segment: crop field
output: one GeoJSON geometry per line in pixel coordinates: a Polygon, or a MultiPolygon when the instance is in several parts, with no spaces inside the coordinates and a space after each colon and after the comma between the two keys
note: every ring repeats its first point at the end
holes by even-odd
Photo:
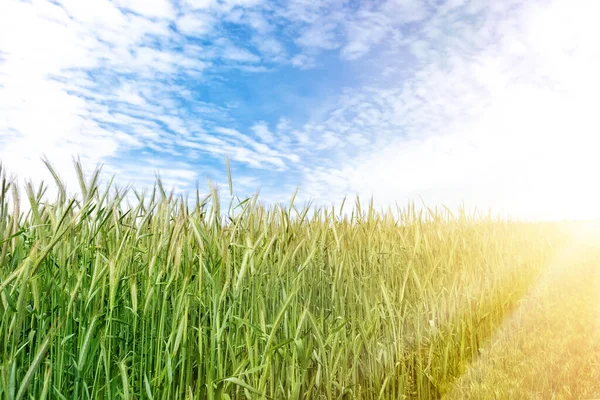
{"type": "Polygon", "coordinates": [[[214,187],[208,196],[185,199],[166,192],[159,180],[150,191],[125,190],[99,182],[99,171],[87,177],[76,164],[81,187],[66,189],[54,169],[53,196],[45,196],[45,186],[17,185],[0,172],[0,399],[13,399],[547,399],[600,398],[600,235],[593,223],[536,223],[512,221],[479,214],[413,207],[385,210],[353,200],[341,207],[317,208],[295,204],[263,205],[257,197],[239,199],[224,207],[214,187]]]}

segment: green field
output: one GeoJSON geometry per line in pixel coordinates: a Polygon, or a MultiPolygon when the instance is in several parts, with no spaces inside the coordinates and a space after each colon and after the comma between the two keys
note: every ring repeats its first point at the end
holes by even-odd
{"type": "Polygon", "coordinates": [[[51,186],[58,195],[44,198],[44,187],[17,187],[3,175],[0,190],[0,399],[255,399],[435,399],[600,398],[600,237],[591,223],[525,223],[439,209],[405,208],[386,212],[355,201],[342,208],[312,208],[293,204],[264,206],[255,198],[237,200],[222,209],[215,189],[205,198],[198,196],[187,200],[167,193],[159,182],[146,194],[99,184],[98,173],[84,177],[79,166],[80,186],[72,198],[57,176],[51,186]]]}

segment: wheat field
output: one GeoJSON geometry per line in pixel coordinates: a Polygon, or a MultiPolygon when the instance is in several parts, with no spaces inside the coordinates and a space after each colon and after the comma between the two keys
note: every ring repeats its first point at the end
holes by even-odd
{"type": "Polygon", "coordinates": [[[223,207],[216,188],[210,187],[210,195],[187,199],[166,191],[159,179],[153,189],[143,192],[101,183],[99,169],[87,177],[78,163],[79,188],[71,195],[52,166],[54,196],[46,196],[46,186],[19,185],[0,171],[0,399],[433,399],[600,398],[600,280],[598,276],[600,241],[593,224],[518,222],[475,213],[409,206],[387,211],[355,201],[342,207],[319,208],[294,204],[265,205],[256,197],[235,200],[223,207]]]}

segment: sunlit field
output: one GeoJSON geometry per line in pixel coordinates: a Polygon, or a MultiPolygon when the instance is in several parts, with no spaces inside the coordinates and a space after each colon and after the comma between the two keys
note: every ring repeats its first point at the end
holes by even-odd
{"type": "Polygon", "coordinates": [[[353,200],[342,207],[317,209],[293,204],[263,205],[258,198],[238,199],[223,208],[213,187],[208,197],[179,198],[166,191],[158,180],[154,189],[144,193],[99,184],[99,172],[85,178],[79,165],[80,188],[64,188],[56,172],[51,187],[56,196],[45,196],[45,187],[18,187],[3,174],[0,185],[0,399],[427,399],[576,399],[600,397],[600,236],[594,223],[528,223],[496,219],[481,214],[412,207],[385,211],[353,200]]]}

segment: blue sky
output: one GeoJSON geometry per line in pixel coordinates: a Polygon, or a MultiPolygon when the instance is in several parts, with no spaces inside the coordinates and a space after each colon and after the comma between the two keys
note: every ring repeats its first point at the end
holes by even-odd
{"type": "Polygon", "coordinates": [[[427,203],[489,208],[527,218],[600,217],[600,194],[593,183],[600,168],[598,153],[600,126],[596,109],[600,64],[599,27],[593,15],[600,15],[600,2],[592,0],[410,0],[360,1],[162,0],[3,0],[0,6],[0,160],[21,178],[50,179],[40,159],[44,155],[59,168],[70,188],[76,188],[71,159],[78,155],[89,169],[99,163],[121,183],[152,184],[157,169],[167,184],[184,193],[209,178],[225,186],[225,155],[231,160],[236,192],[247,195],[259,189],[265,202],[286,201],[298,187],[301,199],[329,205],[347,196],[371,197],[381,206],[421,199],[427,203]]]}

